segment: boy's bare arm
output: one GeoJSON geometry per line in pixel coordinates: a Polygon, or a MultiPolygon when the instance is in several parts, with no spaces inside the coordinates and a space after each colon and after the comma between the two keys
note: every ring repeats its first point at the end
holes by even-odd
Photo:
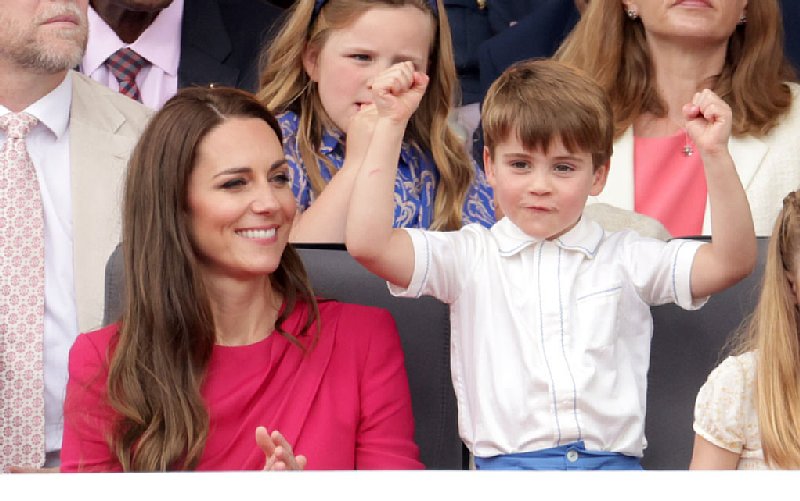
{"type": "Polygon", "coordinates": [[[695,95],[692,104],[684,107],[687,131],[702,155],[706,176],[711,215],[711,226],[712,242],[699,248],[692,265],[691,280],[692,297],[699,298],[713,294],[733,285],[748,275],[755,265],[757,252],[753,221],[748,201],[727,146],[731,131],[731,109],[725,102],[709,89],[695,95]]]}
{"type": "Polygon", "coordinates": [[[350,254],[371,272],[398,286],[408,287],[414,271],[414,250],[409,234],[403,230],[393,228],[394,204],[394,187],[399,153],[407,122],[419,103],[428,80],[425,75],[415,72],[410,63],[395,64],[396,71],[382,74],[373,84],[374,104],[379,114],[363,164],[356,177],[348,213],[345,241],[350,254]]]}

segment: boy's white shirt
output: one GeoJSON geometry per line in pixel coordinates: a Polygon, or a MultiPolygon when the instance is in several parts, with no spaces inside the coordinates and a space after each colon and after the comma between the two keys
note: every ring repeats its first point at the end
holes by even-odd
{"type": "Polygon", "coordinates": [[[472,224],[457,232],[429,232],[407,228],[415,250],[415,269],[407,290],[390,285],[392,294],[410,297],[430,295],[450,304],[452,378],[458,402],[459,429],[462,439],[474,455],[481,457],[538,450],[583,440],[588,450],[602,450],[640,456],[646,444],[644,433],[646,382],[652,331],[651,305],[674,302],[686,309],[700,308],[706,299],[692,301],[690,286],[691,265],[700,241],[675,240],[668,242],[642,237],[631,231],[607,233],[597,224],[584,216],[573,229],[553,241],[542,241],[526,235],[506,217],[489,229],[472,224]]]}

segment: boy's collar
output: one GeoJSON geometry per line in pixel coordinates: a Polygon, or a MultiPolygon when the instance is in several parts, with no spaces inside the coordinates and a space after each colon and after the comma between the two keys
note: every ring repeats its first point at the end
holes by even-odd
{"type": "MultiPolygon", "coordinates": [[[[599,224],[585,217],[581,217],[577,224],[570,230],[551,242],[565,250],[582,252],[589,259],[593,259],[604,236],[604,231],[599,224]]],[[[504,217],[491,228],[491,232],[497,242],[500,254],[505,257],[513,256],[529,246],[543,241],[525,233],[514,224],[508,217],[504,217]]]]}

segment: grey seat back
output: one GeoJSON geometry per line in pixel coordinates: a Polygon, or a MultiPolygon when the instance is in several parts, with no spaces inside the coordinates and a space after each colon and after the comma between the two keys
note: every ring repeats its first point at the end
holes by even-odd
{"type": "Polygon", "coordinates": [[[651,308],[654,324],[650,368],[648,376],[647,409],[645,433],[648,441],[642,463],[646,469],[687,469],[691,459],[694,437],[692,426],[695,397],[710,372],[723,359],[723,349],[727,341],[752,311],[757,301],[766,257],[768,238],[758,238],[759,255],[756,269],[743,281],[709,299],[708,303],[698,311],[686,311],[673,304],[651,308]]]}

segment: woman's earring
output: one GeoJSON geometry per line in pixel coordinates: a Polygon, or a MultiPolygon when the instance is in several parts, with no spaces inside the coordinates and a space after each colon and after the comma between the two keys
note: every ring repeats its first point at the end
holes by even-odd
{"type": "Polygon", "coordinates": [[[636,10],[632,8],[629,8],[627,11],[627,16],[632,20],[636,20],[639,16],[636,10]]]}
{"type": "Polygon", "coordinates": [[[743,25],[747,23],[747,17],[745,13],[742,13],[738,23],[739,25],[743,25]]]}

